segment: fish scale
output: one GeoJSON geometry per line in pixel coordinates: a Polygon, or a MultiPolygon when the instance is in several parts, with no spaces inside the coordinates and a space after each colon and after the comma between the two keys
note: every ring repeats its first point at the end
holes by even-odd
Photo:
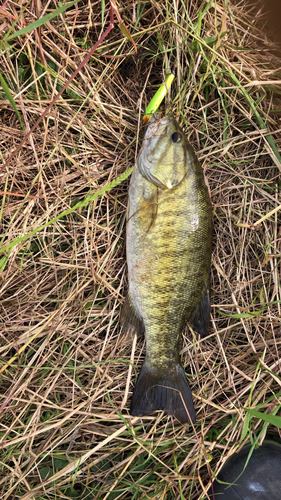
{"type": "Polygon", "coordinates": [[[207,332],[210,310],[209,289],[212,231],[212,210],[202,168],[176,120],[171,116],[163,119],[154,118],[147,130],[144,140],[130,184],[127,229],[127,257],[129,281],[129,291],[121,315],[121,323],[124,329],[140,335],[145,330],[146,348],[146,358],[138,378],[131,405],[131,415],[147,415],[160,408],[183,422],[195,421],[195,412],[190,389],[180,362],[179,349],[179,341],[185,322],[189,322],[203,337],[207,332]]]}

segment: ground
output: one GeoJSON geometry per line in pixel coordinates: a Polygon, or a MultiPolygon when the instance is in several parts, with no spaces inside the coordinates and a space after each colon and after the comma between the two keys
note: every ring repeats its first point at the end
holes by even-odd
{"type": "Polygon", "coordinates": [[[4,34],[1,44],[0,119],[1,158],[0,175],[1,272],[0,279],[0,357],[1,384],[0,405],[0,490],[2,499],[105,498],[199,499],[205,499],[212,475],[219,471],[226,459],[246,442],[260,445],[267,431],[278,434],[280,427],[280,276],[280,118],[281,62],[274,45],[263,31],[263,15],[236,1],[120,1],[114,15],[114,27],[25,140],[26,135],[110,25],[110,5],[103,1],[53,2],[35,0],[28,2],[7,2],[0,12],[0,25],[4,34]],[[145,128],[141,119],[147,103],[171,70],[177,77],[160,111],[174,113],[201,161],[213,203],[214,233],[211,284],[211,325],[208,339],[201,340],[186,327],[181,346],[181,357],[193,394],[197,416],[196,426],[185,426],[161,413],[142,419],[128,415],[133,386],[144,358],[144,340],[124,338],[119,326],[119,312],[126,293],[125,222],[129,173],[140,147],[145,128]]]}

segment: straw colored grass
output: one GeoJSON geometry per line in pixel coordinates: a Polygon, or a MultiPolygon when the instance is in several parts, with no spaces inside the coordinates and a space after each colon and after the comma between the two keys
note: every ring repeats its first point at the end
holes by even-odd
{"type": "MultiPolygon", "coordinates": [[[[260,27],[264,19],[240,2],[209,1],[120,2],[119,12],[139,51],[116,25],[51,109],[0,174],[1,273],[0,278],[0,357],[1,383],[0,406],[0,499],[100,498],[104,499],[203,499],[209,486],[211,471],[216,475],[229,456],[246,442],[261,443],[267,431],[278,433],[281,402],[280,354],[281,333],[280,242],[280,119],[281,63],[260,27]],[[196,426],[185,426],[162,413],[141,419],[131,417],[128,410],[133,387],[145,353],[144,339],[132,342],[119,331],[119,311],[126,292],[125,219],[129,178],[118,178],[133,165],[143,137],[142,112],[169,71],[176,72],[175,83],[161,110],[175,113],[200,159],[209,185],[214,211],[214,236],[211,287],[212,314],[209,338],[201,340],[186,327],[180,353],[193,393],[197,414],[196,426]],[[246,411],[249,407],[271,417],[269,422],[246,411]]],[[[109,25],[109,3],[83,0],[37,28],[2,42],[0,57],[2,77],[0,121],[0,150],[2,166],[109,25]]],[[[0,12],[2,32],[13,34],[56,8],[53,2],[37,0],[25,3],[9,1],[0,12]]]]}

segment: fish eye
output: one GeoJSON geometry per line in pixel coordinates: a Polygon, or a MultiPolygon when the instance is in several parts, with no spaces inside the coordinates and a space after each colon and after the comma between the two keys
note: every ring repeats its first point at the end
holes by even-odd
{"type": "Polygon", "coordinates": [[[171,136],[171,139],[173,143],[180,143],[182,139],[181,133],[180,135],[178,132],[174,132],[171,136]]]}

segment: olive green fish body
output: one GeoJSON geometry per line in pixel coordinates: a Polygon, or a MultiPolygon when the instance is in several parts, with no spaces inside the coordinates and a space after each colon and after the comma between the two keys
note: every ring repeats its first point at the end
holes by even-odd
{"type": "Polygon", "coordinates": [[[136,330],[145,330],[146,346],[146,359],[141,371],[133,397],[131,408],[131,414],[148,414],[157,409],[162,409],[183,421],[195,421],[195,414],[190,390],[180,362],[179,351],[179,340],[184,325],[188,320],[202,335],[206,333],[209,314],[209,282],[212,232],[211,205],[202,170],[200,165],[177,123],[172,117],[153,121],[148,129],[144,141],[131,181],[129,192],[129,204],[127,228],[127,255],[129,282],[127,305],[124,309],[122,323],[128,327],[138,324],[136,330]],[[126,322],[126,314],[131,317],[126,322]]]}

